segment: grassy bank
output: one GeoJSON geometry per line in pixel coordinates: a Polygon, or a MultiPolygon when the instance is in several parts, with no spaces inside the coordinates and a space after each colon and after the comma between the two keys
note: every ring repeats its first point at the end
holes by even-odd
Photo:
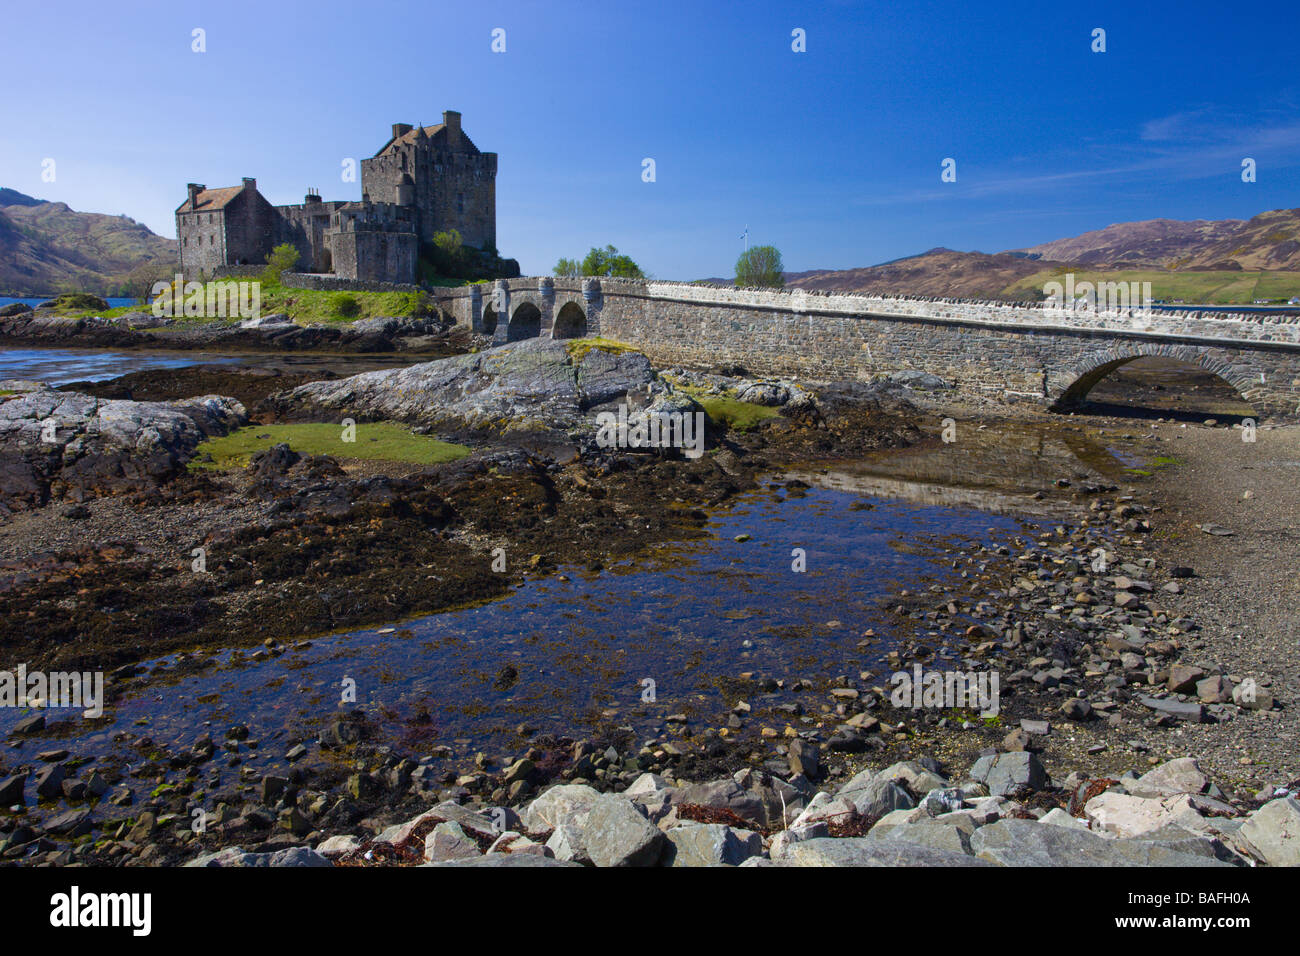
{"type": "MultiPolygon", "coordinates": [[[[432,315],[435,308],[433,297],[427,292],[399,292],[326,291],[291,288],[275,283],[261,282],[259,313],[264,316],[283,312],[298,324],[347,322],[374,317],[421,317],[432,315]]],[[[56,312],[71,317],[88,317],[94,315],[112,318],[139,311],[151,311],[151,305],[140,304],[104,309],[88,304],[83,296],[64,296],[56,312]]],[[[214,321],[232,321],[238,316],[218,317],[193,317],[177,316],[178,322],[199,323],[214,321]]],[[[257,281],[239,278],[204,284],[204,298],[207,302],[208,287],[228,282],[257,281]]]]}
{"type": "Polygon", "coordinates": [[[345,429],[340,424],[322,423],[255,425],[239,429],[226,436],[208,440],[199,445],[195,459],[190,462],[190,469],[224,471],[247,466],[253,454],[284,442],[293,450],[301,454],[328,455],[338,458],[390,461],[424,465],[436,464],[463,458],[471,452],[468,447],[414,434],[406,426],[392,422],[356,424],[354,441],[344,441],[345,429]]]}

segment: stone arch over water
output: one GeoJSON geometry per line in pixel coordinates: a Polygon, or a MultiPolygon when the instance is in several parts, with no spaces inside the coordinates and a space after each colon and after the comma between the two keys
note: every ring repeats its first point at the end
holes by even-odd
{"type": "Polygon", "coordinates": [[[507,331],[507,341],[516,341],[540,336],[541,331],[542,317],[541,311],[538,306],[530,302],[524,302],[517,307],[510,319],[507,331]]]}
{"type": "Polygon", "coordinates": [[[1083,357],[1058,377],[1048,396],[1053,410],[1067,410],[1082,405],[1094,387],[1116,370],[1136,360],[1144,358],[1166,358],[1197,367],[1212,374],[1232,387],[1244,401],[1253,405],[1258,409],[1257,394],[1258,379],[1245,369],[1212,357],[1207,350],[1194,347],[1136,343],[1132,345],[1090,353],[1083,357]]]}
{"type": "Polygon", "coordinates": [[[587,334],[587,323],[586,316],[581,306],[572,301],[563,305],[555,317],[551,337],[555,339],[580,338],[587,334]]]}

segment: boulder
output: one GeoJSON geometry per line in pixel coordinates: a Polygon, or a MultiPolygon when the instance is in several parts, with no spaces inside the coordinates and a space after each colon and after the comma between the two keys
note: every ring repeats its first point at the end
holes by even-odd
{"type": "Polygon", "coordinates": [[[1267,864],[1273,866],[1300,866],[1300,802],[1293,795],[1271,801],[1251,814],[1241,828],[1240,834],[1267,864]]]}
{"type": "Polygon", "coordinates": [[[1190,831],[1208,831],[1208,823],[1193,806],[1188,794],[1154,797],[1141,797],[1115,792],[1106,792],[1092,798],[1083,809],[1093,831],[1107,833],[1120,837],[1136,837],[1171,826],[1177,826],[1190,831]]]}
{"type": "Polygon", "coordinates": [[[1132,795],[1144,797],[1167,796],[1182,794],[1202,794],[1217,793],[1217,790],[1194,758],[1184,757],[1168,761],[1145,774],[1137,780],[1126,784],[1126,788],[1132,795]]]}
{"type": "Polygon", "coordinates": [[[872,819],[878,819],[895,810],[909,810],[915,808],[917,802],[906,790],[892,779],[881,774],[865,771],[856,775],[837,792],[835,802],[850,805],[857,816],[872,819]]]}
{"type": "Polygon", "coordinates": [[[466,834],[458,823],[449,820],[439,824],[425,837],[424,850],[424,857],[426,861],[448,860],[474,858],[480,856],[481,852],[476,841],[466,834]]]}
{"type": "Polygon", "coordinates": [[[617,794],[602,794],[591,804],[584,823],[580,825],[583,843],[593,864],[604,867],[651,866],[658,862],[667,841],[664,833],[639,812],[635,803],[617,794]]]}
{"type": "Polygon", "coordinates": [[[543,431],[590,427],[593,439],[596,429],[586,416],[589,409],[626,396],[635,389],[642,395],[655,378],[647,358],[639,352],[592,349],[575,359],[562,341],[531,339],[398,369],[384,369],[329,381],[311,382],[272,398],[272,404],[282,412],[318,411],[336,415],[344,413],[420,423],[452,430],[543,431]]]}
{"type": "Polygon", "coordinates": [[[143,485],[163,483],[182,473],[199,443],[209,436],[223,435],[248,420],[244,407],[234,399],[212,395],[171,402],[140,402],[102,399],[78,393],[61,392],[42,385],[0,403],[0,485],[5,505],[36,508],[47,501],[55,484],[65,493],[76,490],[94,492],[138,489],[143,485]]]}
{"type": "Polygon", "coordinates": [[[982,827],[972,836],[971,845],[977,857],[1003,866],[1072,867],[1094,866],[1139,867],[1147,866],[1174,867],[1228,865],[1216,859],[1209,840],[1205,841],[1204,855],[1186,851],[1191,847],[1184,845],[1173,847],[1159,841],[1110,839],[1084,830],[1026,820],[1007,819],[982,827]]]}
{"type": "Polygon", "coordinates": [[[761,854],[763,850],[762,836],[756,832],[718,824],[687,824],[669,830],[666,835],[669,843],[662,858],[664,864],[671,866],[739,865],[749,858],[761,854]]]}
{"type": "Polygon", "coordinates": [[[528,833],[545,833],[566,824],[582,828],[592,807],[601,795],[592,787],[582,784],[566,784],[553,787],[542,793],[526,807],[521,815],[523,827],[528,833]]]}
{"type": "Polygon", "coordinates": [[[790,846],[777,864],[782,866],[861,867],[957,867],[987,866],[992,864],[961,852],[920,845],[901,840],[900,841],[868,838],[821,838],[796,843],[790,846]]]}
{"type": "Polygon", "coordinates": [[[981,757],[972,767],[970,773],[971,778],[988,786],[992,795],[1002,796],[1010,794],[1022,787],[1034,790],[1042,789],[1050,784],[1050,778],[1038,757],[1033,752],[1021,751],[981,757]]]}
{"type": "Polygon", "coordinates": [[[13,775],[0,780],[0,807],[7,807],[25,803],[24,790],[28,777],[28,773],[25,772],[13,775]]]}

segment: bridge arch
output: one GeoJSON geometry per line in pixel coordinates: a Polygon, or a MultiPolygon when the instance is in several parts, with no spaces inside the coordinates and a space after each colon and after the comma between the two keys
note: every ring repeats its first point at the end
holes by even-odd
{"type": "Polygon", "coordinates": [[[1214,375],[1232,387],[1244,401],[1253,405],[1258,409],[1257,394],[1258,379],[1245,369],[1212,357],[1208,350],[1187,346],[1174,346],[1155,344],[1132,343],[1123,347],[1088,353],[1058,376],[1047,397],[1053,410],[1067,410],[1082,405],[1093,388],[1114,371],[1138,359],[1152,357],[1171,359],[1198,367],[1214,375]]]}
{"type": "Polygon", "coordinates": [[[582,307],[575,302],[571,301],[564,304],[557,313],[554,320],[551,337],[555,339],[580,338],[587,334],[587,319],[582,307]]]}
{"type": "Polygon", "coordinates": [[[509,321],[506,340],[510,342],[541,336],[542,314],[538,306],[530,302],[523,302],[515,310],[509,321]]]}
{"type": "Polygon", "coordinates": [[[498,324],[498,316],[496,310],[489,305],[483,308],[481,323],[482,334],[489,336],[494,335],[498,324]]]}

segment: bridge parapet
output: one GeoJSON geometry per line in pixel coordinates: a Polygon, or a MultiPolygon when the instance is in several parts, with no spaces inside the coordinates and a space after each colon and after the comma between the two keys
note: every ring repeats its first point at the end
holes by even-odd
{"type": "MultiPolygon", "coordinates": [[[[486,317],[493,297],[502,300],[510,322],[521,321],[513,333],[495,323],[496,342],[535,333],[556,338],[578,334],[602,334],[640,347],[657,363],[706,366],[724,362],[743,365],[753,373],[815,378],[872,378],[907,370],[927,371],[967,388],[1046,403],[1079,401],[1093,382],[1129,360],[1157,354],[1196,364],[1228,380],[1264,414],[1300,417],[1300,317],[1262,314],[1123,310],[1090,311],[1003,302],[920,296],[889,296],[739,288],[702,284],[588,277],[524,277],[496,282],[490,296],[486,287],[478,294],[486,317]]],[[[470,286],[438,291],[440,301],[462,321],[474,321],[475,297],[470,286]]]]}

